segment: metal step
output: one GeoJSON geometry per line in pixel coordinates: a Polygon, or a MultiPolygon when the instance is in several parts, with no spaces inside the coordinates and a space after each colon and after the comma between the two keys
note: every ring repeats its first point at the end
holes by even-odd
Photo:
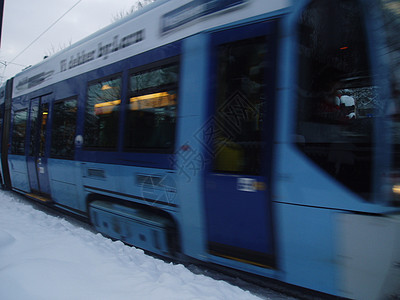
{"type": "Polygon", "coordinates": [[[28,197],[34,200],[35,200],[45,203],[51,203],[52,201],[53,200],[49,197],[45,197],[47,196],[31,193],[27,193],[29,194],[24,194],[28,197]]]}

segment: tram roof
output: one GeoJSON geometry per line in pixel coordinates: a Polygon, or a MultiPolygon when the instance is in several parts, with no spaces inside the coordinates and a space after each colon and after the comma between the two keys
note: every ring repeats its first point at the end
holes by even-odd
{"type": "Polygon", "coordinates": [[[246,20],[255,20],[269,14],[279,14],[286,8],[290,6],[290,0],[227,0],[223,1],[205,0],[158,0],[138,11],[94,33],[37,64],[16,75],[14,80],[13,97],[17,97],[49,85],[104,66],[114,63],[118,61],[207,30],[246,20]]]}

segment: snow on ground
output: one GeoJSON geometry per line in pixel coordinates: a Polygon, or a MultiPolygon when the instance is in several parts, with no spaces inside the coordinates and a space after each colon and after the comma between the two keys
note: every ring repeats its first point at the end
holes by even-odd
{"type": "MultiPolygon", "coordinates": [[[[249,292],[220,280],[215,280],[203,275],[196,275],[183,266],[165,262],[147,255],[143,251],[106,238],[99,234],[73,224],[63,218],[50,215],[36,209],[19,196],[9,192],[0,191],[0,299],[9,300],[84,299],[175,299],[260,299],[249,292]]],[[[272,292],[272,299],[283,297],[272,292]]]]}

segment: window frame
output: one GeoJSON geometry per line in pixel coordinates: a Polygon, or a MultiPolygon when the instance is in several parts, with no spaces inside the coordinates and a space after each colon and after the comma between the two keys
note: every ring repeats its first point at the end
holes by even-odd
{"type": "MultiPolygon", "coordinates": [[[[335,127],[340,128],[355,126],[352,122],[352,118],[340,120],[328,121],[314,120],[303,113],[310,105],[306,103],[307,97],[311,99],[309,91],[301,93],[298,92],[299,88],[305,84],[301,82],[305,77],[303,64],[305,59],[313,56],[299,50],[305,35],[302,36],[305,32],[301,19],[307,10],[311,10],[322,3],[315,0],[307,2],[293,21],[296,37],[296,68],[292,85],[297,87],[292,96],[296,99],[296,105],[293,110],[292,126],[294,135],[289,138],[298,151],[308,159],[331,179],[354,193],[366,202],[373,202],[376,195],[374,186],[376,182],[374,177],[377,169],[375,164],[377,144],[376,133],[376,127],[380,114],[376,107],[373,111],[378,115],[371,121],[369,133],[365,141],[357,141],[355,133],[352,140],[350,134],[348,140],[344,140],[341,133],[339,138],[328,140],[327,128],[331,129],[335,127]],[[309,122],[324,126],[315,127],[321,132],[319,136],[326,138],[322,142],[314,141],[308,141],[303,133],[301,126],[309,122]],[[351,174],[348,170],[357,171],[370,181],[360,183],[359,176],[352,176],[358,180],[351,180],[342,174],[351,174]],[[369,163],[361,163],[362,159],[369,160],[369,163]],[[368,166],[365,171],[359,166],[368,166]],[[359,188],[363,186],[368,186],[368,188],[359,188]]],[[[364,54],[358,56],[359,60],[363,59],[369,64],[361,64],[357,61],[351,60],[351,64],[357,67],[361,66],[365,67],[352,72],[345,68],[341,69],[342,74],[338,73],[336,77],[340,79],[341,86],[335,88],[338,92],[342,90],[352,90],[351,94],[345,93],[339,96],[354,96],[352,95],[362,88],[376,89],[371,60],[372,51],[369,47],[369,36],[367,30],[366,14],[362,14],[363,3],[357,0],[349,2],[359,6],[360,12],[356,23],[352,18],[354,28],[359,27],[361,35],[351,44],[343,43],[346,39],[340,36],[342,43],[345,47],[341,48],[337,47],[337,50],[357,49],[355,45],[359,46],[356,42],[362,41],[364,54]],[[345,86],[346,81],[351,85],[352,81],[361,83],[353,83],[352,86],[345,86]],[[348,78],[342,75],[351,74],[348,78]],[[369,83],[367,87],[364,87],[365,83],[369,83]]],[[[336,66],[332,62],[327,60],[326,66],[336,66]]],[[[337,5],[346,1],[331,2],[337,5]]],[[[329,57],[339,57],[338,53],[329,57]]],[[[323,47],[314,47],[320,51],[323,47]]],[[[322,31],[325,27],[317,27],[322,31]]],[[[318,74],[315,71],[309,74],[318,74]]],[[[362,119],[355,118],[357,122],[362,119]]],[[[332,15],[336,12],[331,10],[332,15]]],[[[352,132],[356,130],[346,130],[352,132]]],[[[336,132],[344,132],[345,130],[336,132]]]]}
{"type": "Polygon", "coordinates": [[[72,96],[67,98],[61,99],[54,101],[52,108],[52,116],[51,133],[51,137],[50,148],[49,157],[52,158],[71,160],[73,160],[76,152],[75,143],[75,137],[77,133],[77,129],[78,125],[77,121],[78,119],[78,115],[79,105],[78,96],[72,96]],[[55,111],[55,107],[57,104],[64,103],[70,101],[74,101],[72,100],[76,101],[76,111],[75,122],[74,137],[72,145],[72,155],[67,155],[69,156],[54,154],[53,152],[53,148],[55,124],[56,116],[55,111]]]}
{"type": "MultiPolygon", "coordinates": [[[[255,120],[249,120],[248,115],[257,111],[256,106],[249,106],[245,111],[241,105],[242,113],[245,112],[246,118],[235,117],[229,120],[228,113],[223,110],[231,104],[250,105],[257,104],[247,97],[247,93],[239,89],[235,92],[228,92],[226,97],[222,97],[221,90],[222,82],[226,82],[223,77],[229,78],[230,74],[221,74],[221,66],[227,62],[221,59],[224,49],[229,49],[258,45],[268,49],[271,44],[267,35],[260,34],[228,42],[218,44],[215,50],[216,68],[216,77],[215,82],[216,88],[214,92],[214,130],[218,132],[222,131],[226,136],[227,140],[223,142],[218,143],[217,136],[213,135],[213,148],[212,169],[213,173],[226,174],[259,176],[264,172],[263,167],[264,159],[262,154],[266,151],[267,129],[267,120],[266,122],[268,108],[267,93],[267,88],[270,83],[268,74],[269,68],[266,66],[269,59],[267,51],[262,57],[261,62],[263,64],[261,73],[262,79],[259,89],[259,93],[260,99],[264,97],[264,100],[259,102],[261,109],[258,110],[259,121],[258,125],[260,126],[258,130],[253,130],[251,133],[259,134],[255,140],[250,142],[257,143],[259,147],[256,151],[256,155],[255,159],[248,159],[254,155],[244,155],[252,151],[253,146],[243,148],[240,144],[239,138],[240,134],[244,129],[244,123],[255,120]],[[240,166],[233,164],[226,165],[228,155],[222,155],[224,150],[229,152],[236,151],[227,144],[232,144],[240,147],[242,151],[241,160],[244,164],[240,166]],[[224,123],[225,120],[229,121],[224,123]]],[[[226,111],[230,112],[231,108],[226,111]]]]}
{"type": "Polygon", "coordinates": [[[120,126],[119,126],[121,118],[121,112],[123,108],[123,99],[124,79],[123,72],[120,72],[109,75],[91,80],[86,83],[86,92],[85,101],[83,107],[83,149],[89,151],[114,151],[114,152],[118,151],[119,141],[119,134],[116,134],[116,140],[115,145],[110,147],[106,147],[99,145],[88,145],[86,137],[88,133],[87,132],[88,126],[87,122],[89,94],[89,89],[91,85],[97,84],[118,79],[120,79],[120,93],[119,97],[120,102],[118,105],[119,109],[118,110],[118,117],[115,125],[117,130],[119,131],[120,126]]]}
{"type": "Polygon", "coordinates": [[[17,155],[25,155],[26,151],[26,146],[27,142],[26,139],[26,135],[28,127],[28,123],[27,125],[29,114],[29,109],[27,108],[23,108],[25,109],[20,109],[13,112],[12,121],[11,141],[10,152],[10,154],[17,155]],[[15,125],[16,125],[15,121],[15,117],[17,113],[21,113],[19,112],[25,112],[26,116],[25,117],[25,132],[23,138],[23,151],[14,151],[15,145],[15,136],[14,134],[16,129],[15,125]]]}
{"type": "Polygon", "coordinates": [[[179,90],[181,80],[180,76],[181,72],[181,64],[180,55],[176,55],[168,58],[147,64],[130,69],[128,73],[127,95],[126,99],[124,115],[125,120],[124,125],[123,146],[122,150],[126,153],[151,153],[170,154],[174,152],[176,140],[176,126],[178,114],[179,90]],[[128,146],[128,125],[129,127],[128,119],[130,100],[131,98],[149,94],[157,93],[166,90],[176,90],[175,119],[175,125],[173,131],[173,138],[171,142],[171,146],[167,148],[158,148],[132,147],[128,146]],[[172,84],[167,84],[143,89],[139,91],[131,91],[131,77],[137,74],[143,74],[167,67],[172,65],[176,65],[178,72],[178,77],[176,83],[172,84]]]}

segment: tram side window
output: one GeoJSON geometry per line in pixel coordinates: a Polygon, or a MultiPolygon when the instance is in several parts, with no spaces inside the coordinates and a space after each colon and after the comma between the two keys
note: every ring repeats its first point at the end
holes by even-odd
{"type": "Polygon", "coordinates": [[[150,68],[146,70],[133,73],[130,77],[129,96],[129,103],[127,107],[127,119],[125,141],[125,151],[138,151],[172,152],[175,139],[175,131],[179,70],[177,61],[166,65],[150,68]]]}
{"type": "Polygon", "coordinates": [[[262,161],[261,163],[263,145],[262,141],[263,115],[265,99],[265,62],[267,50],[267,40],[262,37],[221,45],[218,49],[218,70],[216,103],[214,145],[214,171],[221,172],[258,175],[261,171],[262,161]]]}
{"type": "Polygon", "coordinates": [[[77,110],[77,99],[71,99],[63,101],[54,103],[53,114],[52,139],[51,144],[51,151],[50,153],[51,157],[63,158],[68,159],[72,159],[74,155],[74,141],[76,128],[77,110]]]}
{"type": "Polygon", "coordinates": [[[299,63],[298,86],[297,127],[296,143],[300,149],[319,166],[337,180],[355,192],[367,198],[371,192],[373,145],[373,118],[379,116],[381,106],[376,95],[376,89],[371,83],[367,48],[361,8],[356,0],[320,0],[311,2],[310,6],[304,11],[299,23],[299,63]]]}
{"type": "MultiPolygon", "coordinates": [[[[29,151],[29,156],[35,156],[37,152],[36,146],[38,137],[37,135],[38,133],[38,128],[40,120],[39,117],[39,108],[38,104],[36,105],[31,105],[29,117],[30,129],[29,148],[28,153],[29,151]]],[[[33,100],[35,100],[39,101],[39,97],[33,100]]]]}
{"type": "Polygon", "coordinates": [[[27,114],[27,109],[23,109],[25,110],[18,111],[14,113],[13,122],[12,136],[11,151],[12,154],[24,155],[25,153],[25,143],[26,127],[28,112],[27,114]]]}
{"type": "Polygon", "coordinates": [[[0,134],[2,139],[3,124],[3,118],[4,118],[3,114],[3,110],[4,109],[0,108],[0,134]]]}
{"type": "Polygon", "coordinates": [[[119,77],[97,81],[89,84],[88,89],[88,93],[85,113],[84,146],[87,148],[98,148],[106,150],[113,150],[117,148],[119,111],[121,100],[121,78],[119,77]]]}

